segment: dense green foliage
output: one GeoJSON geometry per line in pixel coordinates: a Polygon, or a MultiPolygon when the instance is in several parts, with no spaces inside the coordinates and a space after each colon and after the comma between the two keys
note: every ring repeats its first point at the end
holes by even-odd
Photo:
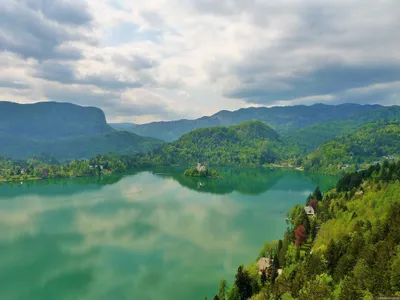
{"type": "Polygon", "coordinates": [[[272,257],[273,262],[264,274],[259,272],[256,264],[252,263],[246,268],[240,265],[233,285],[226,293],[226,300],[239,299],[344,299],[374,299],[374,297],[385,297],[400,296],[400,161],[390,163],[386,160],[383,165],[372,166],[367,170],[350,174],[340,180],[335,188],[322,195],[318,190],[308,197],[307,204],[314,200],[316,207],[316,217],[306,216],[301,206],[294,207],[291,213],[293,217],[292,224],[287,230],[283,239],[275,243],[267,243],[258,257],[272,257]]]}
{"type": "Polygon", "coordinates": [[[139,163],[138,155],[128,155],[107,154],[103,155],[99,155],[87,160],[74,160],[68,163],[62,164],[52,157],[44,155],[38,155],[28,159],[29,160],[16,160],[8,159],[4,157],[0,157],[0,181],[21,180],[31,179],[52,178],[78,177],[85,176],[95,176],[99,175],[125,171],[130,168],[145,167],[145,163],[139,163]]]}
{"type": "Polygon", "coordinates": [[[364,124],[379,121],[384,121],[389,122],[400,121],[400,106],[394,106],[390,107],[385,107],[374,110],[363,112],[358,115],[349,119],[323,122],[318,123],[287,134],[283,136],[284,140],[295,150],[295,153],[305,154],[314,151],[319,146],[324,143],[334,139],[336,137],[354,131],[364,124]]]}
{"type": "Polygon", "coordinates": [[[196,129],[220,126],[228,126],[251,120],[258,120],[264,122],[279,133],[288,133],[318,123],[333,120],[343,120],[353,118],[357,118],[359,114],[369,111],[379,110],[382,107],[378,105],[369,105],[343,104],[334,106],[319,104],[308,106],[301,105],[297,106],[275,107],[267,108],[265,107],[240,109],[236,111],[221,111],[209,117],[204,117],[194,120],[183,120],[164,122],[154,122],[141,125],[137,125],[130,131],[143,136],[148,136],[167,141],[175,141],[186,133],[196,129]]]}
{"type": "MultiPolygon", "coordinates": [[[[398,157],[400,153],[400,121],[389,121],[385,118],[377,122],[368,123],[349,133],[340,136],[322,145],[315,151],[309,154],[301,154],[305,151],[300,144],[294,140],[279,137],[277,133],[261,121],[250,121],[227,127],[215,127],[198,129],[186,134],[176,141],[171,143],[167,143],[144,157],[156,165],[183,165],[192,164],[201,161],[216,165],[248,165],[252,166],[270,164],[275,164],[302,167],[309,171],[324,172],[334,174],[365,168],[376,161],[381,161],[385,159],[398,157]]],[[[373,115],[397,119],[398,108],[391,108],[384,113],[373,115]]],[[[322,126],[322,131],[328,131],[330,126],[324,127],[328,123],[313,126],[313,129],[322,126]]],[[[342,122],[335,122],[336,125],[342,122]]],[[[307,139],[306,135],[303,139],[307,139]]]]}
{"type": "Polygon", "coordinates": [[[400,153],[400,121],[391,122],[379,121],[380,122],[369,123],[364,125],[357,130],[345,135],[340,136],[329,142],[322,145],[314,152],[308,155],[303,163],[306,169],[333,173],[342,168],[349,168],[354,170],[366,163],[371,163],[384,159],[385,157],[394,158],[398,157],[400,153]]]}
{"type": "Polygon", "coordinates": [[[16,137],[21,137],[31,139],[48,139],[64,137],[71,137],[105,133],[113,131],[111,127],[107,125],[104,113],[101,109],[93,107],[83,107],[68,103],[43,102],[32,104],[20,104],[9,102],[0,102],[0,133],[16,137]]]}
{"type": "Polygon", "coordinates": [[[259,121],[250,121],[228,127],[216,127],[200,129],[195,130],[181,137],[178,141],[162,145],[159,149],[154,150],[148,157],[153,163],[162,165],[179,164],[194,164],[199,161],[203,161],[209,164],[228,165],[261,165],[265,163],[272,163],[280,159],[281,154],[279,150],[285,145],[280,141],[276,132],[264,123],[259,121]]]}

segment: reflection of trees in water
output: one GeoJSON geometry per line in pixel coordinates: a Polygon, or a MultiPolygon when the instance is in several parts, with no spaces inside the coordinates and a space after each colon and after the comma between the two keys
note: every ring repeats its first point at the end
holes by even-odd
{"type": "Polygon", "coordinates": [[[176,172],[171,169],[165,169],[163,173],[157,175],[161,176],[171,178],[178,182],[183,186],[196,191],[218,194],[228,194],[234,191],[250,195],[257,195],[263,193],[276,184],[283,174],[283,172],[275,169],[257,168],[240,168],[218,167],[219,175],[224,178],[200,178],[184,176],[182,172],[176,172]]]}
{"type": "Polygon", "coordinates": [[[45,179],[47,180],[31,180],[23,181],[23,183],[17,182],[0,183],[0,199],[5,198],[10,198],[23,195],[34,195],[43,196],[50,195],[48,196],[57,195],[73,195],[88,191],[93,191],[101,189],[104,185],[111,185],[116,183],[122,179],[123,175],[121,174],[113,174],[111,175],[97,176],[73,178],[45,179]]]}
{"type": "Polygon", "coordinates": [[[335,187],[337,182],[339,178],[339,176],[333,176],[331,175],[314,173],[304,172],[304,177],[308,179],[310,182],[316,186],[318,185],[319,186],[321,191],[324,192],[330,189],[335,187]]]}
{"type": "Polygon", "coordinates": [[[236,191],[243,194],[254,195],[262,194],[273,187],[277,189],[290,189],[296,191],[303,191],[305,181],[314,186],[320,185],[322,191],[324,191],[334,186],[337,180],[334,176],[307,173],[288,169],[259,168],[217,167],[219,174],[224,178],[200,178],[184,176],[183,173],[184,168],[179,169],[165,167],[153,171],[155,175],[171,178],[178,182],[183,186],[196,191],[217,194],[228,194],[236,191]]]}
{"type": "Polygon", "coordinates": [[[196,191],[217,194],[228,194],[236,191],[243,194],[254,195],[262,194],[274,186],[279,189],[287,189],[288,187],[286,180],[280,181],[283,177],[288,180],[292,179],[289,186],[291,190],[304,190],[304,179],[314,186],[319,185],[322,191],[324,191],[335,186],[338,177],[328,175],[302,172],[284,169],[261,168],[217,167],[218,171],[223,178],[203,178],[189,177],[182,175],[187,166],[181,167],[157,167],[149,169],[134,170],[128,173],[88,177],[70,178],[24,181],[22,185],[20,182],[0,183],[0,199],[5,199],[25,195],[51,196],[56,195],[73,195],[89,191],[99,190],[104,186],[118,183],[125,176],[134,176],[143,171],[151,172],[153,175],[170,178],[178,182],[180,185],[196,191]]]}

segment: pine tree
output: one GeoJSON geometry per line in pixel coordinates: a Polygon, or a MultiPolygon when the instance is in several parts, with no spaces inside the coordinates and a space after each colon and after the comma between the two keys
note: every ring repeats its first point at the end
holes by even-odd
{"type": "Polygon", "coordinates": [[[226,280],[221,280],[220,283],[218,292],[218,296],[220,300],[225,300],[226,292],[227,288],[227,284],[226,280]]]}
{"type": "Polygon", "coordinates": [[[313,193],[313,198],[319,200],[317,201],[321,201],[323,197],[319,187],[318,185],[313,193]]]}
{"type": "Polygon", "coordinates": [[[245,270],[243,265],[239,265],[237,273],[235,277],[235,285],[238,287],[239,291],[239,295],[241,300],[246,300],[252,296],[252,292],[251,279],[249,275],[247,270],[245,270]]]}
{"type": "Polygon", "coordinates": [[[261,280],[260,278],[262,286],[264,286],[267,280],[267,275],[265,269],[263,269],[261,275],[261,280]]]}

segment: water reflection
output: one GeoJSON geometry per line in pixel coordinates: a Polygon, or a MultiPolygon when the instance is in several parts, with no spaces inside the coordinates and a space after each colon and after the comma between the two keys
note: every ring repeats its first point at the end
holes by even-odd
{"type": "MultiPolygon", "coordinates": [[[[315,186],[319,184],[324,191],[333,186],[336,182],[336,178],[332,176],[308,173],[291,170],[287,170],[266,168],[246,168],[218,167],[218,171],[223,178],[216,179],[188,177],[183,175],[185,167],[155,167],[157,168],[142,170],[135,170],[128,173],[112,175],[62,179],[37,180],[20,182],[0,183],[0,199],[8,199],[23,195],[36,195],[40,196],[69,195],[78,194],[83,192],[100,190],[103,186],[116,184],[123,178],[127,176],[131,177],[143,172],[150,172],[154,175],[172,179],[178,182],[180,185],[195,191],[216,194],[229,194],[235,191],[245,195],[258,195],[264,193],[279,182],[281,178],[286,177],[299,178],[304,179],[315,186]]],[[[302,182],[300,179],[298,187],[291,185],[291,189],[301,190],[302,186],[302,182]]],[[[285,184],[283,188],[288,188],[285,184]]]]}
{"type": "Polygon", "coordinates": [[[191,299],[211,298],[217,289],[219,279],[232,279],[238,263],[246,263],[255,258],[264,241],[280,238],[285,228],[284,214],[294,203],[303,203],[307,194],[313,190],[317,181],[300,172],[263,172],[257,169],[243,170],[222,169],[223,180],[199,180],[182,176],[182,171],[169,168],[136,174],[112,177],[78,179],[50,182],[46,185],[33,184],[25,188],[0,185],[0,195],[4,201],[0,201],[0,299],[191,299]]]}
{"type": "MultiPolygon", "coordinates": [[[[302,190],[303,186],[303,181],[298,179],[304,179],[316,186],[319,185],[323,191],[334,186],[336,178],[331,176],[301,172],[294,170],[265,168],[261,167],[257,168],[246,168],[218,167],[218,172],[224,178],[204,178],[188,177],[183,175],[184,168],[174,169],[165,167],[163,168],[158,168],[152,171],[154,175],[175,179],[180,185],[199,192],[203,192],[215,194],[229,194],[235,191],[245,195],[258,195],[267,191],[278,183],[284,176],[287,180],[290,178],[296,180],[291,183],[298,183],[298,186],[294,185],[289,186],[291,190],[302,190]]],[[[284,188],[287,189],[289,187],[283,183],[284,188]]]]}

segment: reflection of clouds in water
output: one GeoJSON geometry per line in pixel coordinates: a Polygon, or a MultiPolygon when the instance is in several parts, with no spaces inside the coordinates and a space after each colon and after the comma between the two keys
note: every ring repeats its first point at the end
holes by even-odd
{"type": "MultiPolygon", "coordinates": [[[[85,299],[99,299],[120,286],[124,286],[128,283],[135,284],[130,293],[136,293],[140,286],[152,285],[151,278],[158,278],[159,290],[153,292],[149,289],[139,288],[151,299],[159,298],[161,292],[174,293],[172,286],[181,281],[191,289],[204,283],[214,285],[219,278],[211,276],[197,276],[209,272],[215,276],[224,276],[225,272],[215,261],[220,261],[223,267],[230,269],[234,268],[231,258],[246,251],[246,247],[241,242],[242,234],[241,230],[230,231],[229,219],[240,214],[240,206],[230,198],[198,195],[194,192],[180,187],[175,181],[162,179],[149,181],[150,174],[142,176],[135,176],[134,180],[123,179],[119,185],[104,188],[101,194],[90,191],[78,197],[60,196],[56,198],[31,196],[17,197],[11,202],[0,203],[1,216],[0,229],[3,241],[7,232],[7,245],[21,250],[26,248],[21,241],[30,241],[33,261],[41,262],[41,257],[53,257],[55,261],[52,268],[35,268],[38,273],[37,279],[23,289],[27,291],[35,291],[39,294],[42,289],[57,287],[62,290],[66,280],[76,278],[84,282],[87,280],[88,289],[85,293],[85,299]],[[117,248],[133,255],[140,253],[147,255],[161,255],[158,269],[154,270],[153,263],[136,257],[131,258],[138,269],[133,273],[127,272],[115,273],[114,269],[102,266],[107,256],[103,250],[117,248]],[[65,212],[72,212],[72,216],[63,226],[55,224],[54,217],[62,219],[65,212]],[[84,273],[90,268],[94,267],[92,253],[97,253],[96,264],[97,272],[84,273]],[[68,234],[79,238],[71,244],[66,238],[68,234]],[[47,228],[46,219],[58,226],[47,228]],[[37,248],[38,243],[43,243],[43,250],[37,248]]],[[[2,258],[1,270],[8,269],[2,258]]],[[[21,265],[29,265],[28,261],[21,261],[21,265]]],[[[15,295],[24,295],[13,291],[9,291],[15,295]]],[[[121,295],[122,299],[128,295],[121,295]]]]}
{"type": "Polygon", "coordinates": [[[71,253],[63,249],[62,245],[79,242],[79,237],[71,234],[65,235],[51,236],[44,234],[37,234],[33,236],[25,236],[6,244],[0,243],[0,295],[1,299],[59,299],[59,295],[64,295],[64,299],[68,298],[77,299],[77,295],[83,295],[85,291],[85,287],[91,280],[93,276],[92,268],[95,263],[97,255],[96,252],[88,252],[83,254],[71,253]]]}
{"type": "MultiPolygon", "coordinates": [[[[107,247],[116,247],[132,253],[162,254],[160,266],[168,265],[168,269],[155,271],[159,284],[158,290],[173,293],[170,287],[179,282],[185,281],[189,286],[198,285],[203,281],[207,284],[214,284],[225,275],[224,267],[232,271],[236,268],[233,257],[241,255],[249,249],[243,242],[243,233],[239,231],[231,232],[229,224],[231,218],[240,212],[235,202],[226,197],[201,197],[200,201],[196,201],[196,194],[190,191],[183,192],[188,197],[171,198],[169,194],[177,192],[178,185],[169,183],[156,186],[158,190],[152,190],[150,195],[141,199],[153,199],[159,195],[166,195],[169,201],[156,201],[135,203],[116,212],[112,215],[98,216],[90,211],[81,211],[76,217],[76,227],[85,239],[81,244],[86,250],[107,247]],[[199,279],[197,274],[211,273],[199,279]],[[217,260],[221,265],[214,265],[217,260]],[[214,256],[211,260],[210,255],[214,256]]],[[[140,268],[134,279],[137,287],[153,286],[146,280],[154,275],[153,263],[139,262],[140,268]]],[[[139,189],[142,185],[141,181],[130,184],[130,191],[139,189]]],[[[157,299],[155,295],[149,299],[157,299]]],[[[151,288],[148,292],[150,297],[151,288]]]]}
{"type": "MultiPolygon", "coordinates": [[[[148,173],[141,173],[131,177],[125,177],[114,185],[104,186],[101,190],[87,191],[78,195],[64,195],[55,197],[27,195],[0,202],[0,255],[0,273],[6,273],[13,266],[12,253],[19,258],[28,248],[30,255],[19,263],[23,266],[31,266],[38,275],[25,287],[38,293],[45,288],[63,290],[67,280],[80,280],[83,286],[70,292],[71,299],[163,299],[165,295],[171,295],[171,299],[190,299],[196,289],[215,289],[221,278],[231,279],[225,274],[234,274],[237,264],[250,255],[256,255],[261,246],[260,237],[274,225],[268,223],[268,211],[283,210],[292,194],[303,199],[301,194],[308,195],[309,191],[276,192],[272,195],[244,196],[237,193],[226,195],[216,195],[197,192],[180,186],[177,181],[152,175],[148,173]]],[[[24,296],[22,291],[17,291],[14,283],[5,291],[11,295],[24,296]]],[[[12,278],[16,279],[21,270],[16,269],[12,278]]],[[[199,290],[199,296],[203,297],[204,291],[199,290]]],[[[270,218],[282,218],[272,214],[270,218]]]]}
{"type": "MultiPolygon", "coordinates": [[[[235,202],[229,200],[212,202],[194,203],[187,201],[177,201],[171,200],[149,203],[143,203],[134,206],[124,207],[110,215],[97,215],[89,211],[81,211],[76,214],[76,228],[84,237],[84,243],[87,248],[102,245],[125,247],[135,251],[142,251],[150,248],[155,251],[160,250],[168,250],[169,246],[174,253],[174,246],[169,244],[165,237],[177,241],[183,241],[207,251],[219,251],[235,245],[240,239],[241,232],[231,232],[227,223],[232,216],[226,213],[227,204],[235,212],[235,202]],[[134,232],[135,228],[139,228],[147,233],[134,232]]],[[[235,249],[239,250],[241,248],[236,246],[235,249]]]]}

